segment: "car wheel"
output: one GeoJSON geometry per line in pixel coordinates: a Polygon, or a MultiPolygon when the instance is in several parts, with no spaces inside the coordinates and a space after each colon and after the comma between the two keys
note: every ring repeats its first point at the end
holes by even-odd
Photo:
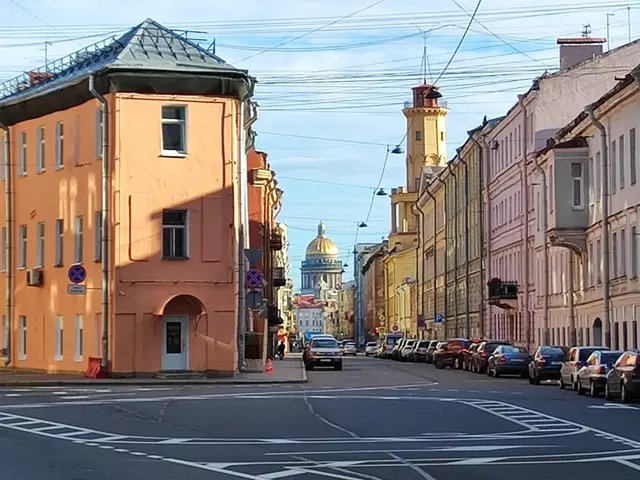
{"type": "Polygon", "coordinates": [[[609,388],[609,384],[607,382],[605,385],[604,394],[604,398],[609,401],[612,400],[612,396],[609,388]]]}
{"type": "Polygon", "coordinates": [[[344,364],[340,363],[334,366],[334,370],[339,371],[341,371],[343,369],[343,365],[344,364]]]}
{"type": "Polygon", "coordinates": [[[578,377],[575,382],[575,391],[576,391],[578,395],[584,395],[585,393],[585,391],[583,387],[582,386],[581,380],[578,377]]]}
{"type": "Polygon", "coordinates": [[[439,361],[435,361],[434,364],[435,368],[438,369],[444,369],[444,364],[439,361]]]}
{"type": "Polygon", "coordinates": [[[528,381],[530,382],[528,383],[533,385],[534,383],[534,378],[530,377],[529,377],[528,381]]]}
{"type": "Polygon", "coordinates": [[[536,377],[533,378],[533,383],[536,385],[540,385],[541,380],[540,379],[540,378],[536,376],[536,377]]]}
{"type": "Polygon", "coordinates": [[[572,388],[575,391],[577,391],[579,385],[579,381],[576,378],[572,377],[571,376],[572,388]]]}
{"type": "Polygon", "coordinates": [[[313,365],[309,364],[305,364],[305,369],[309,371],[312,371],[313,369],[313,365]]]}
{"type": "Polygon", "coordinates": [[[487,365],[486,371],[486,375],[490,377],[492,376],[492,371],[490,365],[487,365]]]}
{"type": "Polygon", "coordinates": [[[460,361],[457,357],[454,361],[454,368],[456,369],[460,369],[460,361]]]}
{"type": "Polygon", "coordinates": [[[595,384],[591,379],[589,390],[590,396],[594,398],[598,396],[598,393],[595,386],[595,384]]]}
{"type": "Polygon", "coordinates": [[[500,375],[499,371],[497,367],[495,367],[493,371],[493,376],[494,378],[498,378],[500,375]]]}
{"type": "Polygon", "coordinates": [[[624,403],[628,403],[630,399],[629,398],[627,389],[626,384],[622,383],[620,389],[621,402],[624,403]]]}
{"type": "Polygon", "coordinates": [[[559,388],[561,389],[565,389],[566,386],[565,386],[562,376],[560,376],[559,383],[559,388]]]}

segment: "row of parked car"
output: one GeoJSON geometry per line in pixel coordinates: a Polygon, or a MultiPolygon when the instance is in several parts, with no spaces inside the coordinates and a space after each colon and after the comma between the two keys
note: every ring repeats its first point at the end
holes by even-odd
{"type": "Polygon", "coordinates": [[[483,340],[453,339],[446,341],[424,340],[401,338],[392,345],[384,340],[375,352],[373,356],[401,361],[425,362],[440,370],[446,367],[465,370],[494,377],[505,375],[517,375],[523,378],[528,378],[530,384],[539,385],[542,380],[556,380],[561,389],[570,388],[583,396],[586,392],[595,397],[602,393],[607,400],[619,398],[624,404],[634,398],[640,398],[640,351],[636,350],[621,351],[599,346],[586,346],[570,347],[550,345],[540,346],[532,354],[526,347],[516,346],[507,341],[495,340],[483,340]]]}

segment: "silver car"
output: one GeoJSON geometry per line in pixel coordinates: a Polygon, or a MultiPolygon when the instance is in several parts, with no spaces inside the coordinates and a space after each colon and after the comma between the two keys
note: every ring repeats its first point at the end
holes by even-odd
{"type": "Polygon", "coordinates": [[[350,355],[357,356],[357,349],[355,343],[348,342],[350,343],[345,343],[343,353],[343,355],[350,355]]]}

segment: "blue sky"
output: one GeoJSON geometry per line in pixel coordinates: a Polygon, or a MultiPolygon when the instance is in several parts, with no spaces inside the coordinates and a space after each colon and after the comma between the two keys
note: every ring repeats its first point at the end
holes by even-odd
{"type": "MultiPolygon", "coordinates": [[[[97,2],[74,0],[0,0],[0,81],[44,63],[46,41],[49,61],[62,56],[110,35],[117,34],[149,17],[171,28],[189,31],[188,37],[201,40],[204,47],[216,41],[216,53],[230,63],[248,70],[258,78],[257,97],[261,107],[260,118],[254,127],[258,133],[257,147],[267,153],[284,193],[284,206],[280,219],[289,225],[293,280],[299,284],[299,265],[308,242],[315,236],[317,222],[324,219],[330,237],[340,246],[344,260],[350,263],[357,223],[366,218],[373,190],[379,179],[387,145],[393,146],[402,140],[407,126],[401,111],[403,102],[410,97],[410,88],[421,81],[422,32],[432,29],[427,38],[429,78],[437,78],[452,55],[478,0],[387,0],[347,19],[339,20],[372,4],[375,0],[246,0],[237,6],[232,2],[148,0],[97,2]],[[304,37],[277,48],[272,47],[298,37],[304,37]]],[[[606,36],[606,14],[610,12],[611,49],[628,41],[627,5],[630,9],[632,39],[640,32],[640,0],[483,0],[467,38],[438,84],[450,108],[447,126],[449,156],[465,141],[467,131],[479,124],[484,116],[502,116],[536,75],[558,68],[556,37],[579,36],[584,24],[590,24],[593,36],[606,36]]],[[[367,229],[360,229],[358,241],[379,242],[389,231],[389,197],[376,197],[367,229]]],[[[387,189],[404,184],[404,156],[390,156],[381,185],[387,189]]]]}

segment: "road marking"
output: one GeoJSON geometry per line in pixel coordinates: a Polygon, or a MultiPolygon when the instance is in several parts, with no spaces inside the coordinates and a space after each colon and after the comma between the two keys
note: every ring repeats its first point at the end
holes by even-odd
{"type": "Polygon", "coordinates": [[[624,459],[616,459],[618,460],[614,460],[618,463],[639,471],[640,471],[640,465],[636,464],[624,459]]]}
{"type": "Polygon", "coordinates": [[[635,410],[640,410],[640,408],[634,406],[622,404],[612,403],[606,403],[603,405],[594,405],[588,406],[588,408],[597,409],[614,409],[635,410]]]}
{"type": "Polygon", "coordinates": [[[382,450],[376,449],[354,450],[318,450],[320,451],[281,452],[265,453],[265,456],[282,456],[303,455],[307,456],[320,455],[327,455],[376,454],[389,452],[400,453],[439,452],[485,452],[497,450],[518,449],[524,448],[535,449],[556,448],[562,445],[486,445],[480,444],[478,445],[469,445],[446,447],[439,447],[415,449],[394,449],[396,448],[382,450]]]}
{"type": "Polygon", "coordinates": [[[23,396],[19,393],[8,393],[10,394],[5,394],[2,396],[9,397],[19,397],[23,396]]]}
{"type": "Polygon", "coordinates": [[[67,399],[72,400],[78,400],[91,398],[89,396],[85,395],[79,395],[77,396],[72,396],[66,397],[67,399]]]}

